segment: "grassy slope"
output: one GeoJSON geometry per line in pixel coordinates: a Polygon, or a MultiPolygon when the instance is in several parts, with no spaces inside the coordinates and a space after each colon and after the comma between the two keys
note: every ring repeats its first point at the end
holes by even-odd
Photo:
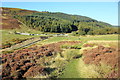
{"type": "Polygon", "coordinates": [[[3,29],[5,30],[0,30],[0,32],[2,35],[2,39],[1,39],[3,44],[4,43],[7,41],[9,42],[10,41],[13,39],[19,38],[20,39],[24,39],[34,37],[38,37],[36,36],[22,35],[18,35],[13,33],[16,32],[27,33],[36,34],[40,34],[41,32],[36,30],[30,29],[31,28],[24,26],[26,25],[21,25],[21,28],[19,29],[15,28],[17,29],[11,29],[13,30],[7,29],[8,30],[3,29]],[[10,35],[10,33],[11,33],[11,34],[10,35]]]}
{"type": "MultiPolygon", "coordinates": [[[[2,43],[5,43],[6,41],[10,42],[9,41],[16,38],[22,39],[29,38],[33,37],[34,36],[22,35],[10,34],[9,33],[8,29],[7,31],[5,30],[0,30],[0,33],[2,33],[2,43]]],[[[11,32],[11,31],[10,30],[10,32],[11,32]]]]}

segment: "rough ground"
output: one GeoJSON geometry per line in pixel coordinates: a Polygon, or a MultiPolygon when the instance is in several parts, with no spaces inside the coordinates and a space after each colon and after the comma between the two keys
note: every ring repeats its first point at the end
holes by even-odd
{"type": "Polygon", "coordinates": [[[14,17],[14,15],[26,15],[31,14],[35,12],[36,12],[38,11],[33,11],[21,9],[13,8],[0,8],[0,12],[2,15],[1,17],[0,15],[0,19],[2,19],[2,21],[0,21],[0,26],[2,26],[2,29],[11,29],[20,28],[21,23],[16,19],[12,17],[14,17]],[[14,12],[10,12],[12,11],[16,11],[16,13],[14,12]]]}
{"type": "Polygon", "coordinates": [[[19,23],[17,19],[14,19],[10,17],[6,16],[2,17],[3,18],[0,17],[2,20],[2,24],[0,24],[1,27],[2,25],[2,29],[11,29],[20,28],[19,24],[20,25],[21,25],[20,21],[19,23]]]}
{"type": "Polygon", "coordinates": [[[80,41],[61,41],[61,42],[49,44],[45,45],[40,47],[36,46],[33,47],[20,50],[16,50],[12,53],[10,53],[2,54],[2,62],[3,66],[2,73],[3,80],[5,79],[12,78],[10,79],[19,78],[33,77],[39,74],[44,75],[47,73],[49,73],[48,69],[45,66],[41,65],[45,62],[44,61],[40,61],[40,59],[41,59],[46,56],[46,57],[53,56],[57,53],[62,51],[60,47],[61,45],[66,44],[71,44],[71,45],[80,43],[80,41]]]}
{"type": "Polygon", "coordinates": [[[43,40],[48,39],[48,37],[40,37],[36,38],[32,37],[34,38],[30,38],[20,42],[21,43],[17,43],[14,45],[10,45],[12,46],[7,45],[8,47],[4,49],[0,50],[1,51],[8,51],[21,48],[31,45],[43,40]]]}
{"type": "Polygon", "coordinates": [[[84,55],[84,59],[83,59],[86,65],[87,64],[94,64],[99,66],[100,64],[100,62],[102,62],[112,67],[112,72],[105,75],[104,77],[109,78],[117,78],[118,77],[118,73],[117,70],[114,70],[118,68],[118,62],[119,56],[118,58],[118,53],[120,50],[120,49],[112,47],[110,47],[98,46],[98,47],[91,49],[84,50],[83,57],[84,55]]]}

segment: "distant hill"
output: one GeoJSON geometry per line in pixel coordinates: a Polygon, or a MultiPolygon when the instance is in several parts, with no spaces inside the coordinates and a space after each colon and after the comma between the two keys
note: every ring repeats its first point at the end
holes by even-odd
{"type": "Polygon", "coordinates": [[[48,32],[63,33],[71,33],[72,31],[73,35],[79,35],[92,34],[90,35],[97,34],[117,34],[118,32],[117,28],[107,23],[98,21],[94,19],[84,16],[77,15],[73,15],[57,12],[56,13],[50,12],[43,12],[43,11],[41,12],[28,10],[16,8],[9,8],[1,7],[2,14],[1,19],[2,17],[2,22],[1,24],[4,30],[5,29],[9,29],[20,28],[19,25],[23,25],[20,23],[22,23],[31,28],[44,32],[48,32]]]}

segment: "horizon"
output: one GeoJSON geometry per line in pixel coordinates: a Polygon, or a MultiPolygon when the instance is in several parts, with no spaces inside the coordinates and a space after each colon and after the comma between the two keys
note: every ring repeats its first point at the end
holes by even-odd
{"type": "Polygon", "coordinates": [[[68,14],[77,15],[84,16],[94,19],[98,21],[104,22],[110,24],[114,26],[118,26],[118,16],[114,14],[118,14],[118,4],[117,2],[3,2],[1,7],[14,8],[26,9],[26,10],[41,11],[39,12],[43,11],[54,12],[59,12],[68,14]],[[32,4],[34,3],[34,5],[32,4]]]}

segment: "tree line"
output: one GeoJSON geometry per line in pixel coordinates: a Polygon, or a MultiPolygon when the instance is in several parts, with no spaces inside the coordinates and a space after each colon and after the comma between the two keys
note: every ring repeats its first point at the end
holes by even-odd
{"type": "Polygon", "coordinates": [[[72,15],[58,12],[54,13],[50,12],[42,12],[32,11],[34,12],[27,10],[22,10],[10,9],[5,11],[14,17],[12,18],[15,18],[22,22],[23,23],[27,26],[34,29],[44,32],[48,32],[61,33],[71,33],[71,31],[73,35],[87,35],[87,34],[91,35],[95,35],[98,34],[96,35],[111,34],[118,34],[118,27],[114,27],[111,25],[107,23],[98,21],[85,16],[76,15],[72,15]],[[28,13],[30,14],[27,14],[28,13]]]}

